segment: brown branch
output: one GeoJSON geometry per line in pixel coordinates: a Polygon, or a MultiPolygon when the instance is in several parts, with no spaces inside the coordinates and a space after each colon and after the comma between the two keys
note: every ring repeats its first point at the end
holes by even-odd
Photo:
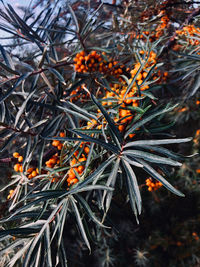
{"type": "Polygon", "coordinates": [[[18,132],[24,135],[27,135],[36,136],[37,134],[30,131],[23,131],[19,129],[17,129],[4,123],[0,123],[0,128],[3,128],[14,131],[14,132],[18,132]]]}
{"type": "MultiPolygon", "coordinates": [[[[54,65],[50,65],[45,68],[42,68],[38,70],[36,70],[30,73],[28,77],[33,76],[46,71],[49,69],[47,68],[58,68],[66,65],[70,65],[74,63],[71,61],[69,62],[62,62],[54,65]]],[[[21,75],[15,75],[10,78],[5,80],[3,83],[7,83],[7,82],[15,80],[21,77],[19,76],[21,75]]],[[[2,79],[1,82],[3,81],[2,79]]]]}

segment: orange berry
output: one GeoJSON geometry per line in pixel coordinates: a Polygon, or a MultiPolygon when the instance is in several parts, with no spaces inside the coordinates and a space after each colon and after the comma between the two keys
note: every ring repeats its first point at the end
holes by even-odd
{"type": "Polygon", "coordinates": [[[164,72],[164,76],[167,77],[168,76],[168,72],[164,72]]]}
{"type": "Polygon", "coordinates": [[[129,138],[133,138],[135,135],[136,134],[129,134],[129,138]]]}
{"type": "Polygon", "coordinates": [[[49,164],[56,164],[56,159],[55,158],[51,158],[49,161],[49,164]]]}
{"type": "Polygon", "coordinates": [[[62,149],[63,145],[61,143],[58,147],[57,145],[57,149],[60,150],[62,149]]]}
{"type": "Polygon", "coordinates": [[[22,172],[23,172],[23,168],[21,164],[19,167],[19,171],[22,172]]]}
{"type": "Polygon", "coordinates": [[[18,158],[20,156],[18,152],[14,152],[13,155],[14,158],[18,158]]]}
{"type": "Polygon", "coordinates": [[[84,150],[85,153],[88,154],[90,150],[90,148],[89,147],[85,147],[84,150]]]}
{"type": "Polygon", "coordinates": [[[34,169],[35,168],[29,168],[28,170],[27,168],[27,173],[31,173],[34,169]]]}
{"type": "Polygon", "coordinates": [[[142,74],[140,72],[137,76],[136,80],[138,81],[142,79],[142,74]]]}
{"type": "Polygon", "coordinates": [[[22,162],[23,161],[23,157],[21,156],[18,157],[18,162],[22,162]]]}
{"type": "Polygon", "coordinates": [[[77,171],[78,169],[78,173],[82,173],[84,169],[84,166],[78,166],[77,171]]]}
{"type": "Polygon", "coordinates": [[[69,178],[71,179],[76,178],[76,176],[74,170],[71,168],[68,173],[69,178]]]}
{"type": "Polygon", "coordinates": [[[84,156],[83,158],[79,158],[79,162],[83,162],[87,160],[86,159],[84,156]]]}
{"type": "Polygon", "coordinates": [[[127,110],[121,110],[120,112],[120,116],[123,117],[127,116],[127,110]]]}
{"type": "Polygon", "coordinates": [[[60,137],[65,137],[65,133],[64,132],[60,132],[60,137]]]}
{"type": "Polygon", "coordinates": [[[84,56],[85,55],[85,51],[81,51],[79,54],[80,56],[84,56]]]}
{"type": "Polygon", "coordinates": [[[70,166],[72,166],[76,164],[77,162],[78,161],[74,158],[73,158],[70,163],[70,166]]]}
{"type": "Polygon", "coordinates": [[[14,169],[17,173],[19,170],[20,164],[15,164],[14,167],[14,169]]]}
{"type": "Polygon", "coordinates": [[[118,127],[119,131],[123,131],[124,129],[124,125],[119,125],[118,127]]]}
{"type": "Polygon", "coordinates": [[[31,174],[33,178],[34,177],[37,176],[37,172],[35,171],[34,170],[31,174]]]}
{"type": "Polygon", "coordinates": [[[32,174],[29,174],[28,177],[30,179],[34,178],[33,177],[32,174]]]}
{"type": "Polygon", "coordinates": [[[56,147],[59,146],[60,142],[59,140],[53,140],[52,145],[56,147]]]}

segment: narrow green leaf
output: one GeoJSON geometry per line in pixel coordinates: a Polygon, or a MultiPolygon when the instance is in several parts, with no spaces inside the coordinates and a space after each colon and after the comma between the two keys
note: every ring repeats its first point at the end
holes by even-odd
{"type": "Polygon", "coordinates": [[[68,3],[67,6],[71,14],[73,20],[75,24],[77,33],[79,33],[79,26],[78,21],[74,12],[72,8],[68,3]]]}
{"type": "Polygon", "coordinates": [[[95,223],[101,227],[105,227],[108,228],[102,224],[96,217],[94,213],[92,211],[90,207],[86,201],[78,194],[74,197],[76,197],[84,209],[88,215],[90,219],[92,219],[95,223]]]}
{"type": "Polygon", "coordinates": [[[0,103],[9,97],[13,92],[21,83],[21,82],[27,78],[30,74],[30,72],[29,72],[27,73],[26,73],[20,76],[17,80],[14,86],[11,86],[11,87],[5,94],[0,97],[0,103]]]}
{"type": "Polygon", "coordinates": [[[127,150],[122,152],[123,155],[126,155],[133,158],[141,158],[145,160],[159,164],[165,164],[173,166],[179,166],[183,165],[179,162],[173,160],[169,158],[163,157],[156,155],[155,155],[151,153],[137,150],[127,150]]]}
{"type": "Polygon", "coordinates": [[[130,142],[125,145],[124,144],[124,148],[130,147],[133,146],[140,146],[151,145],[149,146],[157,145],[172,144],[177,143],[181,143],[188,142],[192,140],[192,136],[191,138],[172,139],[168,139],[154,140],[141,140],[130,142]]]}
{"type": "Polygon", "coordinates": [[[19,74],[17,73],[19,72],[15,71],[15,67],[10,56],[7,51],[6,51],[2,45],[0,45],[0,49],[4,60],[9,69],[10,69],[16,73],[14,74],[19,74]]]}
{"type": "Polygon", "coordinates": [[[164,178],[154,169],[148,164],[144,161],[140,159],[137,160],[145,167],[143,167],[146,172],[148,173],[154,178],[162,183],[163,185],[164,186],[173,193],[179,196],[180,196],[184,197],[183,196],[185,195],[171,185],[168,181],[164,178]]]}
{"type": "Polygon", "coordinates": [[[144,118],[140,121],[136,123],[126,132],[125,137],[126,139],[130,133],[132,133],[138,128],[142,126],[156,117],[160,115],[171,111],[176,107],[178,106],[176,105],[175,105],[171,107],[167,107],[159,111],[158,111],[151,115],[144,118]]]}
{"type": "Polygon", "coordinates": [[[108,123],[109,127],[113,134],[117,138],[119,142],[119,147],[121,142],[122,142],[122,138],[120,133],[117,127],[116,127],[114,122],[110,116],[100,103],[97,101],[96,97],[92,94],[91,93],[91,98],[93,101],[98,107],[101,111],[105,118],[108,123]]]}
{"type": "Polygon", "coordinates": [[[35,92],[35,90],[31,92],[27,97],[20,108],[19,109],[16,115],[14,127],[16,127],[17,124],[21,116],[24,111],[29,100],[33,95],[35,92]]]}
{"type": "Polygon", "coordinates": [[[141,215],[142,206],[142,202],[139,188],[135,174],[133,171],[133,170],[127,161],[122,160],[123,165],[126,172],[129,183],[130,187],[131,185],[131,189],[134,193],[134,195],[136,202],[139,215],[140,213],[141,215]]]}
{"type": "Polygon", "coordinates": [[[110,143],[106,143],[99,139],[94,138],[84,134],[76,130],[70,130],[73,132],[82,137],[89,142],[92,142],[100,145],[101,146],[105,147],[108,151],[111,151],[118,154],[119,152],[119,148],[115,146],[116,145],[110,143]]]}
{"type": "Polygon", "coordinates": [[[75,202],[75,199],[72,197],[70,197],[70,201],[72,205],[72,207],[74,211],[77,221],[81,234],[89,250],[91,251],[90,245],[84,229],[81,217],[79,211],[75,202]]]}

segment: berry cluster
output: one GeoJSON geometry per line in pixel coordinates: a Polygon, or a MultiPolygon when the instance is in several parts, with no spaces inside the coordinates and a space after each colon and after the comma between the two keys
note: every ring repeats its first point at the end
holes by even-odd
{"type": "Polygon", "coordinates": [[[19,163],[23,162],[23,158],[18,152],[14,152],[13,155],[14,158],[18,159],[18,162],[20,162],[14,165],[14,170],[17,172],[23,172],[23,169],[22,164],[19,163]]]}
{"type": "Polygon", "coordinates": [[[79,153],[80,155],[79,151],[75,151],[73,155],[73,159],[70,162],[70,167],[71,167],[68,172],[67,183],[68,181],[68,186],[70,186],[78,182],[79,180],[78,178],[82,175],[85,168],[85,164],[87,159],[87,156],[90,150],[86,143],[82,142],[80,146],[80,147],[83,151],[79,157],[79,153]]]}
{"type": "Polygon", "coordinates": [[[146,184],[147,188],[148,186],[148,191],[151,191],[149,192],[154,191],[155,191],[161,187],[162,185],[162,183],[157,181],[153,181],[152,178],[149,178],[145,180],[146,184]]]}
{"type": "Polygon", "coordinates": [[[108,74],[112,76],[118,77],[122,74],[125,67],[124,65],[119,65],[119,62],[117,61],[112,60],[112,58],[108,57],[105,52],[101,54],[96,51],[92,51],[88,54],[84,51],[79,52],[81,53],[77,53],[74,59],[75,64],[74,65],[76,71],[81,73],[94,72],[99,72],[103,74],[108,74]]]}
{"type": "MultiPolygon", "coordinates": [[[[86,54],[83,50],[74,57],[75,66],[75,70],[82,73],[89,72],[95,72],[97,71],[103,74],[108,74],[113,76],[118,79],[116,83],[111,82],[109,85],[111,89],[105,88],[101,88],[97,94],[102,98],[102,105],[107,108],[117,106],[116,113],[113,118],[114,121],[120,132],[124,131],[135,115],[135,110],[138,106],[137,96],[142,96],[143,91],[149,88],[145,81],[149,71],[153,65],[157,63],[157,54],[153,51],[148,52],[141,50],[140,53],[142,60],[134,64],[133,67],[125,67],[124,65],[120,65],[118,61],[115,61],[104,53],[98,53],[97,51],[93,51],[86,55],[86,54]],[[127,81],[120,74],[124,74],[129,77],[129,84],[134,80],[132,86],[128,89],[127,81]],[[138,85],[140,88],[140,95],[138,92],[138,85]],[[144,66],[141,68],[141,63],[144,66]]],[[[90,148],[88,143],[81,143],[79,149],[75,151],[72,158],[69,163],[69,170],[67,171],[66,180],[69,187],[77,183],[84,175],[85,165],[90,148]]],[[[63,148],[63,143],[58,140],[53,140],[52,145],[56,150],[54,154],[45,163],[46,168],[42,168],[41,173],[45,174],[49,173],[48,168],[52,169],[57,165],[61,165],[61,161],[60,152],[63,148]]],[[[86,89],[85,91],[86,84],[83,84],[71,92],[70,97],[70,101],[75,102],[78,100],[87,100],[89,96],[86,89]]],[[[97,115],[98,120],[93,119],[85,125],[81,125],[87,129],[100,129],[108,124],[102,116],[100,110],[97,110],[97,115]]],[[[18,172],[23,172],[22,162],[23,162],[23,157],[18,152],[14,152],[13,157],[18,159],[18,163],[14,165],[14,170],[18,172]]],[[[37,168],[31,167],[23,173],[30,179],[39,176],[39,171],[37,168]]],[[[164,80],[168,74],[167,72],[162,75],[158,70],[157,73],[153,75],[153,80],[164,80]]],[[[51,177],[51,182],[57,182],[66,173],[62,172],[58,172],[58,177],[51,177]]],[[[59,137],[66,137],[65,132],[60,132],[59,137]]],[[[152,188],[156,188],[157,184],[152,182],[152,188]]],[[[135,134],[130,134],[128,138],[133,138],[135,134]]],[[[8,197],[11,198],[12,193],[11,191],[8,197]]]]}
{"type": "Polygon", "coordinates": [[[194,25],[186,25],[188,26],[184,26],[181,30],[177,30],[176,33],[177,35],[181,36],[185,36],[186,39],[188,43],[192,45],[197,46],[200,44],[200,41],[198,40],[193,39],[190,37],[195,37],[195,36],[199,38],[200,34],[200,28],[199,28],[194,25]]]}
{"type": "MultiPolygon", "coordinates": [[[[14,152],[13,155],[14,158],[17,158],[19,163],[15,164],[14,166],[14,170],[17,172],[23,172],[23,169],[22,164],[19,164],[23,162],[23,156],[21,156],[18,152],[14,152]]],[[[39,174],[39,172],[38,168],[34,168],[32,167],[28,169],[27,168],[26,174],[27,174],[29,179],[33,178],[39,174]]]]}

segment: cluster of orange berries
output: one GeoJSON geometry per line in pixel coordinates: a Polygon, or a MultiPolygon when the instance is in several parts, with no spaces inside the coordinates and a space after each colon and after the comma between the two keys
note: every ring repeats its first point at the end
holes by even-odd
{"type": "MultiPolygon", "coordinates": [[[[169,25],[170,20],[167,15],[165,15],[161,17],[161,23],[156,27],[155,32],[153,35],[150,39],[150,42],[152,37],[152,41],[154,37],[157,40],[159,38],[163,35],[165,30],[169,25]]],[[[162,12],[164,12],[163,10],[162,12]]]]}
{"type": "Polygon", "coordinates": [[[200,41],[199,40],[195,40],[189,37],[195,37],[195,36],[199,37],[200,33],[200,28],[199,28],[194,25],[186,25],[188,26],[184,26],[183,29],[179,30],[176,31],[176,34],[180,36],[184,36],[186,37],[189,44],[194,45],[196,46],[200,44],[200,41]]]}
{"type": "Polygon", "coordinates": [[[14,165],[14,170],[17,172],[23,172],[23,168],[21,163],[20,165],[21,162],[23,162],[23,158],[18,152],[14,152],[13,155],[14,158],[17,158],[19,163],[18,163],[14,165]]]}
{"type": "MultiPolygon", "coordinates": [[[[14,165],[14,170],[17,172],[23,172],[23,169],[22,164],[19,164],[23,162],[23,158],[18,152],[14,152],[13,155],[13,157],[18,159],[18,162],[21,162],[14,165]]],[[[28,169],[27,170],[28,177],[29,179],[33,178],[39,174],[39,172],[38,168],[34,168],[32,167],[28,169]]]]}
{"type": "Polygon", "coordinates": [[[167,14],[165,14],[165,11],[162,11],[158,14],[163,16],[161,17],[160,21],[162,22],[156,27],[154,31],[150,32],[147,30],[144,31],[140,34],[133,34],[130,36],[132,40],[132,38],[135,38],[145,40],[146,40],[146,37],[144,36],[149,36],[149,41],[152,42],[156,40],[162,36],[163,36],[165,29],[169,27],[169,24],[170,20],[167,14]]]}
{"type": "Polygon", "coordinates": [[[82,73],[93,72],[97,72],[97,71],[103,74],[107,74],[118,77],[123,73],[124,65],[119,66],[119,62],[113,60],[107,56],[105,52],[102,52],[102,54],[96,52],[98,51],[92,51],[88,54],[84,51],[79,52],[81,53],[77,53],[74,59],[75,65],[74,63],[75,69],[76,71],[82,73]]]}
{"type": "Polygon", "coordinates": [[[83,100],[89,97],[89,94],[88,93],[84,91],[84,88],[85,84],[82,85],[73,90],[72,91],[70,94],[70,101],[73,102],[77,102],[75,101],[80,100],[82,103],[83,101],[83,100]]]}
{"type": "Polygon", "coordinates": [[[80,146],[80,148],[83,148],[84,154],[83,152],[79,158],[77,158],[77,157],[79,153],[78,151],[75,151],[73,155],[73,159],[70,162],[70,168],[67,174],[68,174],[67,183],[68,181],[68,186],[74,185],[75,184],[79,181],[78,176],[80,176],[82,175],[85,168],[84,164],[85,164],[87,159],[87,155],[88,155],[90,150],[86,143],[82,142],[80,146]],[[84,149],[83,147],[84,145],[84,149]]]}
{"type": "Polygon", "coordinates": [[[148,191],[151,191],[149,192],[154,191],[155,191],[161,187],[162,187],[162,183],[158,181],[155,181],[155,182],[151,179],[153,178],[149,178],[145,180],[146,184],[147,188],[148,186],[148,191]]]}

